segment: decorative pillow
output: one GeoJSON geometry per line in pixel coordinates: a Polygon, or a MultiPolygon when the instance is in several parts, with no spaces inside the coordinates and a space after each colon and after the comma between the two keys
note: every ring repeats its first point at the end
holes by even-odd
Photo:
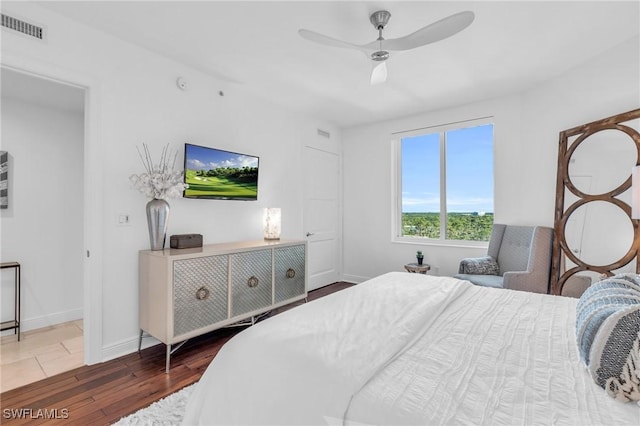
{"type": "Polygon", "coordinates": [[[611,291],[611,289],[616,288],[635,290],[636,292],[640,293],[640,276],[633,274],[621,274],[597,282],[588,287],[581,296],[576,309],[579,311],[584,303],[588,301],[596,292],[605,291],[611,291]]]}
{"type": "Polygon", "coordinates": [[[626,282],[626,284],[632,286],[640,291],[640,275],[635,273],[621,273],[609,278],[618,281],[626,282]]]}
{"type": "Polygon", "coordinates": [[[635,285],[633,282],[619,276],[615,276],[596,283],[587,288],[580,298],[576,308],[576,333],[579,334],[580,328],[584,325],[584,321],[587,315],[593,311],[595,301],[607,296],[633,296],[640,297],[640,285],[635,285]]]}
{"type": "Polygon", "coordinates": [[[594,341],[602,325],[610,316],[631,305],[632,306],[640,305],[640,296],[626,295],[613,295],[609,296],[604,296],[596,298],[592,298],[584,308],[576,323],[578,325],[577,332],[577,341],[581,359],[582,359],[588,367],[590,363],[590,352],[594,341]]]}
{"type": "Polygon", "coordinates": [[[589,287],[583,294],[578,302],[576,309],[576,338],[581,359],[589,366],[590,360],[590,351],[597,333],[604,321],[612,314],[631,305],[640,304],[640,276],[633,274],[621,274],[596,283],[589,287]]]}
{"type": "Polygon", "coordinates": [[[474,258],[467,258],[463,259],[460,263],[459,269],[459,273],[464,274],[487,275],[499,275],[499,266],[497,262],[493,257],[489,256],[474,258]]]}
{"type": "Polygon", "coordinates": [[[626,402],[631,401],[640,401],[640,303],[618,311],[608,317],[599,328],[591,349],[589,371],[598,385],[604,388],[609,395],[620,401],[626,402]]]}

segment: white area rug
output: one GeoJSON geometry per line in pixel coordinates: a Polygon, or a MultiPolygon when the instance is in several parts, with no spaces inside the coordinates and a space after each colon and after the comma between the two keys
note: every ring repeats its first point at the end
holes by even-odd
{"type": "Polygon", "coordinates": [[[195,383],[158,401],[145,408],[119,420],[113,425],[120,426],[138,426],[143,425],[147,426],[164,425],[168,426],[180,424],[183,418],[187,402],[189,397],[195,388],[195,383]]]}

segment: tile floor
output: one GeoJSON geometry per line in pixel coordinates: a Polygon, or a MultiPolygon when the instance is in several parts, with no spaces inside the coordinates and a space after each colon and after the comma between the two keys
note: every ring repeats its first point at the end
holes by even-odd
{"type": "Polygon", "coordinates": [[[16,335],[2,336],[0,348],[0,392],[4,392],[84,365],[83,334],[83,324],[81,319],[44,328],[21,333],[21,339],[18,343],[16,335]]]}

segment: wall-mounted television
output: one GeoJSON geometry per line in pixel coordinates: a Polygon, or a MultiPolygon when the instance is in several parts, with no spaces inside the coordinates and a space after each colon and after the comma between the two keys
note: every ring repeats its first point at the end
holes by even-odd
{"type": "Polygon", "coordinates": [[[257,200],[258,190],[258,177],[259,157],[185,143],[184,157],[184,182],[190,186],[183,192],[183,197],[189,198],[236,200],[257,200]]]}

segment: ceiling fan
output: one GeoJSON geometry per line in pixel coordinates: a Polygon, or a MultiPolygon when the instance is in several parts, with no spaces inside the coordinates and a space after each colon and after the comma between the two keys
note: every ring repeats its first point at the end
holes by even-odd
{"type": "Polygon", "coordinates": [[[379,10],[370,15],[370,23],[378,30],[379,36],[375,41],[362,45],[358,45],[333,38],[310,30],[302,29],[298,31],[301,36],[308,40],[329,46],[355,49],[364,53],[375,63],[371,75],[370,80],[371,86],[385,82],[387,78],[387,71],[386,62],[390,56],[390,52],[409,50],[450,37],[468,27],[474,20],[474,13],[470,11],[464,11],[449,16],[424,27],[406,36],[388,40],[383,38],[382,33],[392,14],[385,10],[379,10]]]}

